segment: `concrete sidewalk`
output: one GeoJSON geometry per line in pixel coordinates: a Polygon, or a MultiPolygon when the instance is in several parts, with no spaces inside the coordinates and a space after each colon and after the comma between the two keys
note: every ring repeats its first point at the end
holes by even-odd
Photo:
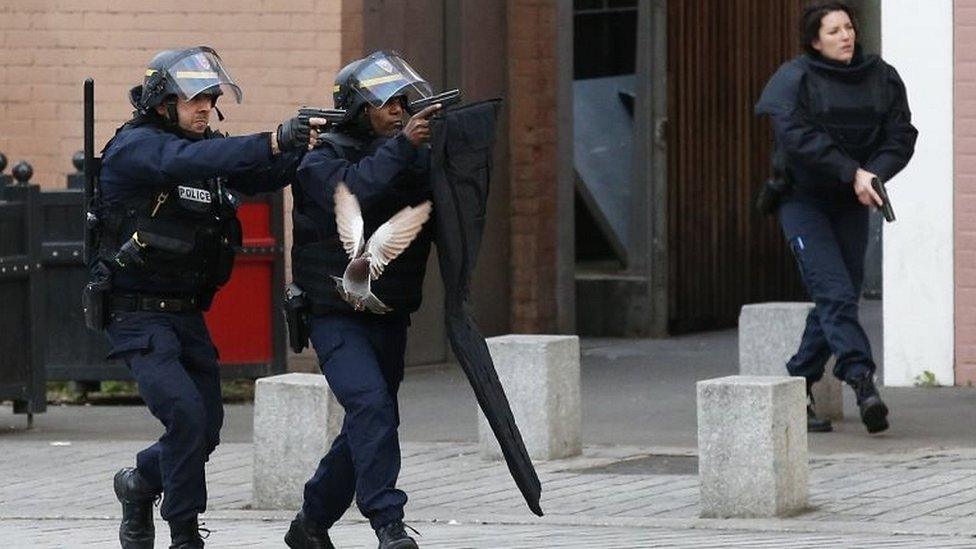
{"type": "MultiPolygon", "coordinates": [[[[590,339],[582,340],[582,392],[583,444],[592,446],[615,445],[638,446],[662,452],[694,450],[697,444],[695,381],[737,373],[738,347],[735,329],[658,340],[590,339]]],[[[845,389],[846,420],[835,424],[835,433],[810,435],[810,451],[813,456],[858,453],[877,455],[923,449],[962,449],[976,447],[976,390],[969,388],[882,388],[882,392],[891,409],[891,430],[879,436],[868,436],[858,419],[852,392],[845,389]]],[[[457,366],[409,368],[400,391],[401,440],[418,442],[477,441],[476,405],[469,385],[457,366]]],[[[9,406],[0,406],[0,444],[9,439],[22,440],[148,440],[162,431],[158,423],[144,407],[99,407],[55,406],[35,418],[35,430],[24,432],[25,417],[12,415],[9,406]]],[[[250,405],[228,405],[221,439],[226,442],[250,442],[253,410],[250,405]]],[[[862,320],[879,357],[881,346],[881,309],[878,301],[862,302],[862,320]]],[[[307,352],[300,359],[308,370],[314,368],[314,354],[307,352]]]]}
{"type": "MultiPolygon", "coordinates": [[[[581,458],[536,464],[543,484],[544,517],[536,517],[527,510],[502,463],[481,461],[475,445],[460,443],[405,443],[401,486],[410,496],[406,514],[410,523],[424,534],[424,547],[827,547],[973,547],[976,534],[976,452],[918,453],[875,459],[867,464],[862,456],[818,458],[811,461],[811,498],[809,511],[788,519],[750,520],[699,520],[697,476],[683,472],[646,473],[627,464],[661,460],[643,448],[589,447],[581,458]]],[[[141,444],[132,442],[96,442],[52,443],[5,440],[0,460],[5,481],[0,487],[0,537],[6,547],[115,547],[119,507],[112,493],[111,478],[118,466],[129,463],[141,444]]],[[[294,511],[250,510],[252,446],[248,443],[221,444],[207,468],[211,507],[203,518],[214,532],[207,547],[278,547],[294,511]]],[[[332,532],[340,547],[375,547],[371,531],[354,510],[332,532]]],[[[166,527],[160,520],[157,546],[165,546],[166,527]]]]}
{"type": "MultiPolygon", "coordinates": [[[[698,520],[695,405],[695,381],[737,373],[737,334],[732,330],[658,340],[584,340],[582,348],[583,458],[538,464],[547,516],[538,519],[526,509],[503,464],[481,462],[476,453],[477,428],[474,399],[463,375],[455,366],[410,369],[400,392],[404,458],[402,485],[409,495],[408,518],[424,535],[423,547],[976,547],[976,392],[967,388],[886,388],[883,392],[892,410],[892,430],[880,436],[868,436],[858,420],[851,395],[846,395],[847,418],[831,434],[811,434],[811,509],[797,516],[778,520],[698,520]]],[[[0,538],[3,547],[114,547],[119,510],[111,489],[111,476],[162,430],[143,406],[57,406],[36,417],[35,430],[25,432],[23,416],[13,416],[9,406],[0,406],[0,538]]],[[[293,513],[251,510],[251,405],[229,405],[220,447],[208,467],[210,506],[205,520],[215,531],[207,547],[278,547],[293,513]]],[[[372,534],[354,509],[333,531],[339,547],[376,547],[372,534]]],[[[865,324],[880,351],[880,306],[869,301],[864,308],[865,324]]],[[[160,521],[158,546],[165,547],[165,526],[160,521]]]]}

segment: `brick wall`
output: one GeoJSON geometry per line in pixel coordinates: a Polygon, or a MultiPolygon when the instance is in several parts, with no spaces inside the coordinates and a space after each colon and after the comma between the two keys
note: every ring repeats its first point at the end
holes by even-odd
{"type": "Polygon", "coordinates": [[[955,192],[954,196],[955,288],[955,378],[957,384],[965,385],[969,382],[976,382],[976,0],[956,0],[954,4],[954,116],[955,192]]]}
{"type": "Polygon", "coordinates": [[[556,7],[554,2],[535,0],[508,0],[509,102],[510,176],[512,319],[512,331],[517,333],[554,331],[556,327],[556,259],[557,150],[556,133],[557,46],[556,7]]]}
{"type": "MultiPolygon", "coordinates": [[[[235,134],[271,130],[300,104],[331,106],[332,78],[341,65],[364,54],[363,0],[173,0],[163,3],[124,3],[105,0],[0,0],[0,150],[13,162],[26,158],[35,168],[34,182],[50,188],[64,186],[64,175],[73,172],[70,156],[82,147],[82,82],[87,75],[96,79],[96,149],[100,149],[131,111],[127,98],[129,88],[141,82],[144,67],[156,51],[170,47],[209,44],[218,50],[233,77],[244,90],[244,103],[222,102],[221,107],[228,120],[215,126],[235,134]]],[[[556,115],[556,3],[539,0],[504,0],[507,16],[506,49],[513,53],[507,61],[509,123],[511,187],[510,214],[511,331],[519,332],[553,332],[556,324],[556,183],[557,172],[556,115]]],[[[290,215],[286,215],[286,233],[290,241],[290,215]]],[[[291,195],[286,191],[286,208],[290,212],[291,195]]]]}
{"type": "MultiPolygon", "coordinates": [[[[343,0],[168,0],[164,2],[114,2],[107,0],[0,0],[0,149],[12,164],[23,158],[34,166],[34,182],[46,187],[64,187],[66,174],[74,171],[69,158],[82,147],[82,82],[86,76],[96,79],[96,152],[131,113],[127,90],[141,81],[145,66],[158,50],[204,44],[216,48],[231,75],[245,92],[242,105],[224,99],[219,106],[228,119],[220,124],[214,116],[213,126],[236,135],[271,130],[303,103],[331,107],[332,80],[341,60],[343,0]]],[[[290,243],[290,214],[285,232],[290,243]]],[[[292,195],[285,191],[288,213],[292,195]]]]}
{"type": "Polygon", "coordinates": [[[352,61],[365,56],[363,28],[364,0],[343,0],[341,15],[341,43],[339,68],[352,61]]]}
{"type": "Polygon", "coordinates": [[[124,3],[101,0],[40,0],[34,1],[0,0],[0,149],[12,161],[25,158],[35,166],[35,182],[45,186],[63,185],[64,174],[71,172],[70,154],[82,148],[82,81],[87,75],[96,78],[96,147],[100,148],[132,110],[127,101],[127,89],[141,81],[144,66],[157,51],[170,47],[209,44],[219,52],[232,76],[244,90],[244,104],[223,101],[221,107],[228,120],[215,126],[235,134],[270,130],[302,103],[330,104],[331,80],[340,60],[340,0],[183,1],[177,0],[155,3],[124,3]]]}

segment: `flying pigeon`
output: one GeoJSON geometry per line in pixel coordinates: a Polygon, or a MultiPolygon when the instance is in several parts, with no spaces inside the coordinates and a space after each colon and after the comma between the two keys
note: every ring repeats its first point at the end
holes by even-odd
{"type": "Polygon", "coordinates": [[[336,222],[340,240],[350,259],[342,277],[332,276],[341,297],[357,311],[367,311],[377,314],[383,314],[393,311],[371,292],[371,281],[377,279],[382,275],[384,268],[409,246],[430,216],[433,203],[429,200],[414,206],[405,207],[380,226],[372,235],[368,241],[364,242],[364,225],[359,202],[344,183],[339,182],[334,195],[336,222]]]}

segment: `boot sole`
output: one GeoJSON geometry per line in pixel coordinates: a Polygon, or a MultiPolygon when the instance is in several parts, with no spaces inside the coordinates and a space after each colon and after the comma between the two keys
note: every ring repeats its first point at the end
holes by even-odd
{"type": "Polygon", "coordinates": [[[287,546],[291,549],[305,549],[305,544],[295,540],[291,527],[284,537],[284,541],[287,546]]]}
{"type": "Polygon", "coordinates": [[[861,414],[863,422],[870,434],[882,432],[889,428],[889,424],[887,420],[887,416],[889,412],[887,407],[879,398],[875,401],[865,406],[861,414]]]}
{"type": "MultiPolygon", "coordinates": [[[[123,534],[120,527],[119,538],[120,544],[123,549],[154,549],[155,533],[154,529],[146,534],[151,534],[153,539],[149,540],[139,541],[129,540],[128,542],[123,539],[123,534]]],[[[124,505],[126,503],[124,498],[125,486],[123,478],[123,473],[128,469],[122,469],[113,477],[113,488],[119,502],[124,505]]]]}
{"type": "MultiPolygon", "coordinates": [[[[294,526],[291,526],[285,536],[284,539],[285,544],[291,549],[308,549],[309,546],[305,543],[304,538],[301,534],[294,533],[294,526]]],[[[334,549],[334,545],[330,546],[334,549]]]]}
{"type": "Polygon", "coordinates": [[[818,426],[812,426],[808,423],[807,428],[808,432],[833,432],[832,424],[828,423],[827,424],[818,426]]]}
{"type": "Polygon", "coordinates": [[[402,540],[393,544],[387,545],[385,549],[418,549],[418,546],[415,541],[402,540]]]}

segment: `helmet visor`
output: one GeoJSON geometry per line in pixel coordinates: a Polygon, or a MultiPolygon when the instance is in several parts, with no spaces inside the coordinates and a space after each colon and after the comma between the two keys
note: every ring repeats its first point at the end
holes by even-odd
{"type": "Polygon", "coordinates": [[[242,101],[242,91],[225,70],[218,56],[213,51],[201,50],[180,59],[167,70],[168,78],[173,82],[183,99],[190,101],[200,94],[205,92],[209,94],[218,95],[222,94],[222,88],[226,87],[234,93],[237,103],[242,101]]]}
{"type": "Polygon", "coordinates": [[[350,79],[351,86],[365,101],[377,108],[381,107],[394,97],[405,96],[408,102],[430,96],[432,92],[431,86],[408,63],[393,52],[379,52],[367,58],[356,69],[350,79]]]}

